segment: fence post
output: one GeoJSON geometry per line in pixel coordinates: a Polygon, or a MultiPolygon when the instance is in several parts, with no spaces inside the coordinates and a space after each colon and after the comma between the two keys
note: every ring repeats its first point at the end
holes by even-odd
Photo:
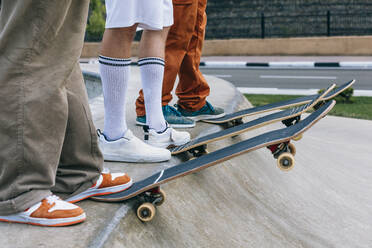
{"type": "Polygon", "coordinates": [[[263,11],[261,14],[261,38],[264,39],[265,37],[265,17],[263,11]]]}
{"type": "Polygon", "coordinates": [[[327,36],[330,36],[331,34],[330,27],[330,23],[331,19],[330,21],[331,14],[329,10],[327,12],[327,36]]]}

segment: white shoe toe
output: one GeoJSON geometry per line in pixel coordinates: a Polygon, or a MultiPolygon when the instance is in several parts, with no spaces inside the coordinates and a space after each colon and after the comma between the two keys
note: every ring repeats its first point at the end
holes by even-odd
{"type": "Polygon", "coordinates": [[[141,140],[134,136],[130,130],[127,130],[123,138],[113,141],[107,141],[103,134],[99,136],[99,144],[103,154],[105,160],[109,161],[128,162],[160,162],[169,160],[171,158],[171,154],[168,150],[163,148],[153,147],[145,143],[141,140]]]}

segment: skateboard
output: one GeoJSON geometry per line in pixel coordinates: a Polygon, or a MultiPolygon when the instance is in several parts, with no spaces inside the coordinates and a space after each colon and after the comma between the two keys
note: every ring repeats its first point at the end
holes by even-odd
{"type": "MultiPolygon", "coordinates": [[[[183,145],[168,148],[173,155],[181,153],[188,151],[195,157],[199,157],[207,153],[207,144],[229,137],[235,136],[240,134],[275,122],[282,121],[287,127],[292,125],[300,121],[302,114],[316,106],[319,107],[319,103],[330,91],[334,89],[335,85],[334,83],[323,92],[324,93],[318,95],[309,103],[303,105],[264,116],[248,122],[238,125],[207,135],[194,139],[183,145]]],[[[298,139],[302,136],[295,138],[298,139]]]]}
{"type": "Polygon", "coordinates": [[[166,194],[160,187],[160,185],[180,177],[193,173],[222,162],[245,153],[250,152],[263,147],[269,148],[277,160],[277,164],[280,169],[287,171],[291,169],[294,165],[294,155],[292,155],[288,145],[291,139],[303,133],[325,116],[332,109],[335,104],[334,100],[326,103],[317,110],[312,113],[300,122],[289,127],[268,132],[207,154],[203,156],[184,162],[156,173],[144,179],[134,183],[129,189],[118,193],[92,197],[95,200],[109,202],[118,202],[130,199],[136,197],[141,203],[137,208],[136,212],[139,219],[144,222],[149,221],[154,218],[156,210],[155,207],[163,204],[166,198],[166,194]]]}
{"type": "MultiPolygon", "coordinates": [[[[204,122],[216,124],[226,124],[229,126],[233,126],[238,125],[243,123],[242,118],[246,116],[249,116],[271,111],[283,108],[291,107],[306,104],[312,101],[317,98],[321,94],[317,94],[313,95],[305,96],[298,98],[265,105],[246,109],[231,113],[219,118],[214,119],[202,120],[204,122]]],[[[323,97],[323,101],[329,100],[335,97],[344,91],[349,88],[354,84],[355,80],[352,80],[348,82],[333,90],[323,97]]]]}

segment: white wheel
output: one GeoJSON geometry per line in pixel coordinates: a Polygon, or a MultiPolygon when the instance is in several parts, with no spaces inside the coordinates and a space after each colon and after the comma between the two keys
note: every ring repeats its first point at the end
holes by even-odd
{"type": "Polygon", "coordinates": [[[303,135],[301,134],[299,135],[294,137],[293,139],[294,141],[298,141],[302,139],[303,137],[303,135]]]}
{"type": "Polygon", "coordinates": [[[156,211],[154,205],[148,202],[145,202],[138,207],[137,212],[137,216],[141,221],[146,222],[151,221],[155,215],[156,211]]]}
{"type": "Polygon", "coordinates": [[[291,153],[285,152],[280,155],[279,156],[277,160],[277,165],[280,169],[284,171],[288,171],[292,169],[294,167],[295,161],[294,157],[291,153]]]}
{"type": "Polygon", "coordinates": [[[291,143],[288,144],[289,151],[294,157],[296,154],[296,150],[295,146],[291,143]]]}

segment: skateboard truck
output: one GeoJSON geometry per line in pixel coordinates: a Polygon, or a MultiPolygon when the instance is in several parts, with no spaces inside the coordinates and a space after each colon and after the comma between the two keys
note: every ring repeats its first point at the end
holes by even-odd
{"type": "Polygon", "coordinates": [[[323,100],[321,101],[320,101],[314,105],[313,109],[316,110],[317,110],[321,107],[327,102],[323,100]]]}
{"type": "Polygon", "coordinates": [[[288,171],[292,169],[295,163],[294,155],[296,154],[296,150],[295,146],[288,141],[283,143],[271,145],[266,147],[271,151],[271,152],[276,160],[277,158],[277,165],[280,169],[284,171],[288,171]]]}
{"type": "MultiPolygon", "coordinates": [[[[297,116],[283,120],[282,123],[287,127],[294,125],[301,121],[301,115],[297,116]]],[[[296,137],[292,139],[296,141],[297,141],[301,139],[302,138],[302,134],[297,136],[296,137]]]]}
{"type": "Polygon", "coordinates": [[[244,124],[244,123],[242,118],[237,118],[239,119],[235,119],[234,122],[234,126],[238,126],[239,125],[244,124]]]}
{"type": "Polygon", "coordinates": [[[198,146],[189,150],[187,151],[192,154],[193,157],[200,157],[208,153],[207,148],[207,144],[202,144],[204,145],[198,146]]]}
{"type": "Polygon", "coordinates": [[[166,194],[160,187],[156,187],[144,192],[140,195],[139,196],[140,201],[142,202],[137,208],[137,216],[141,221],[146,222],[151,221],[155,215],[156,211],[155,207],[159,206],[163,204],[166,198],[166,194]]]}
{"type": "Polygon", "coordinates": [[[243,118],[241,116],[240,118],[234,119],[227,122],[225,122],[221,125],[225,126],[223,127],[227,129],[228,128],[230,128],[241,125],[242,124],[244,124],[243,118]]]}
{"type": "Polygon", "coordinates": [[[301,115],[300,115],[298,116],[297,116],[283,120],[282,123],[287,127],[291,126],[298,123],[301,119],[301,115]]]}

